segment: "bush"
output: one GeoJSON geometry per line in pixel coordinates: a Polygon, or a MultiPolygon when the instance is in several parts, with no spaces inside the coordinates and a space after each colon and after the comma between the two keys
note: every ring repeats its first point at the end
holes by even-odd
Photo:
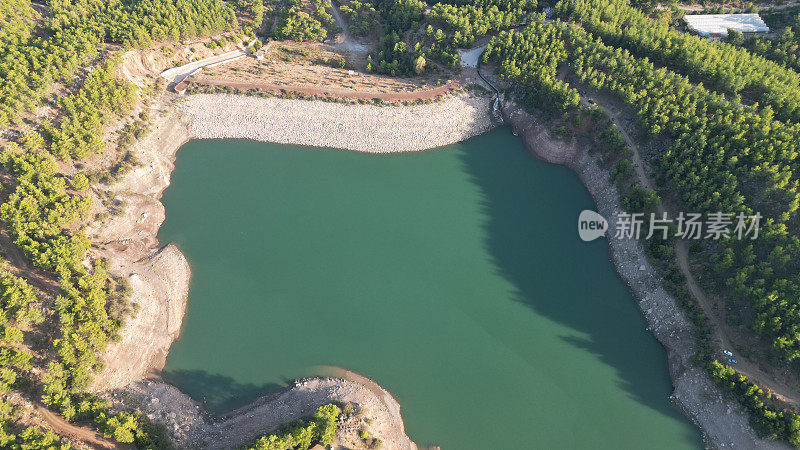
{"type": "Polygon", "coordinates": [[[87,177],[83,174],[78,173],[72,177],[72,183],[76,190],[81,191],[86,191],[89,187],[89,181],[87,177]]]}
{"type": "Polygon", "coordinates": [[[715,383],[740,402],[750,415],[750,423],[760,437],[772,439],[785,439],[796,447],[800,446],[800,416],[789,411],[781,411],[765,404],[763,399],[770,399],[771,395],[765,392],[746,378],[738,373],[731,367],[712,360],[707,365],[707,369],[715,383]]]}
{"type": "Polygon", "coordinates": [[[291,450],[298,449],[307,450],[315,444],[330,445],[334,441],[337,427],[336,422],[341,412],[339,407],[331,403],[321,407],[309,418],[299,420],[286,425],[274,433],[259,437],[252,445],[246,448],[250,450],[291,450]]]}

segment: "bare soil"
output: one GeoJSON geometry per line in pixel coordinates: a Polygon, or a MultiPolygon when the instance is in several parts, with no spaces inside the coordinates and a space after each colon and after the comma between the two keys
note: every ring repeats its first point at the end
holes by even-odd
{"type": "Polygon", "coordinates": [[[159,201],[162,192],[168,185],[176,150],[190,138],[178,112],[169,110],[170,97],[163,97],[150,113],[158,117],[153,132],[136,146],[136,154],[143,164],[129,173],[117,184],[96,187],[107,190],[107,195],[127,205],[122,214],[110,216],[106,221],[92,223],[86,230],[94,245],[91,251],[95,256],[109,259],[111,272],[127,278],[132,289],[131,298],[137,310],[136,314],[125,323],[120,332],[121,341],[109,344],[105,355],[106,369],[94,379],[94,387],[97,391],[123,386],[144,376],[153,368],[163,367],[169,347],[179,333],[187,298],[190,273],[188,263],[175,246],[161,247],[155,235],[164,219],[164,207],[159,201]]]}
{"type": "Polygon", "coordinates": [[[408,78],[398,78],[364,72],[364,56],[357,53],[342,53],[333,47],[322,44],[270,43],[266,51],[262,50],[263,60],[253,56],[242,58],[232,62],[205,68],[190,78],[191,82],[208,85],[235,87],[243,90],[254,89],[273,92],[288,91],[312,95],[316,94],[342,97],[367,99],[380,98],[387,101],[429,99],[462,87],[461,77],[448,72],[408,78]]]}
{"type": "Polygon", "coordinates": [[[100,434],[92,430],[71,424],[58,415],[43,407],[37,407],[37,411],[50,429],[54,430],[58,434],[64,436],[68,436],[86,444],[88,444],[95,448],[112,449],[116,448],[121,449],[127,449],[134,448],[136,446],[122,445],[106,438],[100,434]]]}

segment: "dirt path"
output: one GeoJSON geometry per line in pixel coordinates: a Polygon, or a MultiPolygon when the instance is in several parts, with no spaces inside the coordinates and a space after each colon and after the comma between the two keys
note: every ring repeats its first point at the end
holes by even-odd
{"type": "Polygon", "coordinates": [[[31,285],[41,291],[54,298],[61,293],[59,286],[53,275],[41,269],[33,267],[28,261],[23,252],[13,241],[9,231],[5,226],[0,226],[0,249],[11,264],[11,271],[18,276],[22,276],[31,285]]]}
{"type": "MultiPolygon", "coordinates": [[[[638,145],[633,140],[621,124],[617,114],[613,112],[603,104],[599,103],[597,98],[593,98],[589,93],[583,93],[580,98],[580,102],[587,107],[595,105],[602,109],[617,127],[627,145],[631,148],[633,153],[632,160],[638,181],[647,189],[654,190],[654,185],[649,176],[645,173],[640,154],[638,145]]],[[[663,205],[659,205],[659,213],[664,211],[663,205]]]]}
{"type": "Polygon", "coordinates": [[[279,92],[283,91],[292,92],[308,95],[321,95],[352,99],[363,99],[367,100],[378,99],[385,101],[411,101],[432,99],[462,87],[462,80],[453,80],[444,85],[429,89],[405,92],[381,92],[361,91],[337,88],[324,88],[309,86],[283,85],[264,83],[256,83],[200,78],[192,81],[202,84],[216,86],[224,86],[246,90],[255,89],[272,92],[279,92]]]}
{"type": "Polygon", "coordinates": [[[21,269],[27,269],[28,265],[27,261],[21,249],[14,244],[9,232],[4,226],[0,230],[0,249],[11,264],[21,269]]]}
{"type": "Polygon", "coordinates": [[[33,9],[39,14],[43,17],[52,17],[52,14],[48,7],[44,4],[37,2],[33,2],[33,0],[30,4],[33,9]]]}
{"type": "MultiPolygon", "coordinates": [[[[734,347],[725,332],[726,326],[717,315],[713,313],[714,304],[705,294],[691,273],[688,257],[688,243],[684,240],[679,240],[676,245],[675,256],[679,270],[685,277],[687,286],[691,294],[700,305],[706,315],[711,321],[712,339],[716,344],[716,351],[724,349],[732,351],[734,347]]],[[[738,361],[734,367],[736,371],[747,377],[764,389],[771,391],[776,398],[800,409],[800,398],[794,390],[784,383],[760,369],[757,364],[741,355],[735,354],[734,358],[738,361]]],[[[600,107],[618,128],[624,140],[632,151],[632,160],[637,178],[640,184],[647,189],[654,190],[654,183],[645,171],[642,162],[639,145],[632,139],[622,125],[617,113],[613,112],[597,98],[588,93],[582,93],[580,102],[588,107],[592,103],[600,107]]],[[[667,211],[662,201],[658,209],[658,215],[667,211]]]]}
{"type": "MultiPolygon", "coordinates": [[[[681,240],[676,243],[676,261],[681,272],[685,276],[688,289],[692,295],[702,307],[707,317],[712,321],[713,338],[718,348],[731,350],[735,348],[724,332],[726,326],[718,316],[712,313],[715,303],[707,297],[692,275],[688,260],[688,241],[681,240]]],[[[770,390],[776,398],[796,408],[800,408],[800,398],[789,386],[760,369],[757,364],[741,355],[735,354],[737,363],[734,367],[736,371],[749,378],[760,387],[770,390]]]]}
{"type": "Polygon", "coordinates": [[[336,47],[342,50],[357,52],[362,52],[366,51],[366,47],[356,42],[349,33],[349,28],[348,26],[341,16],[336,5],[332,5],[332,13],[339,27],[342,29],[340,42],[337,42],[336,47]]]}
{"type": "Polygon", "coordinates": [[[67,435],[98,448],[118,449],[127,449],[136,447],[126,445],[118,444],[108,440],[97,432],[92,430],[71,424],[58,415],[41,406],[37,406],[37,410],[40,415],[51,428],[59,435],[67,435]]]}

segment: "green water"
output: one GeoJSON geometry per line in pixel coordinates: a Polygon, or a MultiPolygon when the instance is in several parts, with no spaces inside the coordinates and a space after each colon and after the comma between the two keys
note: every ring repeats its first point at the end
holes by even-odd
{"type": "Polygon", "coordinates": [[[420,444],[438,443],[445,449],[587,448],[671,449],[700,447],[699,432],[667,401],[670,390],[664,351],[651,336],[628,291],[610,263],[606,241],[583,242],[576,236],[576,217],[582,209],[593,208],[593,202],[575,174],[566,169],[536,161],[506,128],[467,141],[430,152],[400,155],[378,155],[231,140],[191,141],[180,150],[172,182],[163,199],[168,216],[159,236],[162,242],[176,242],[187,256],[193,271],[189,303],[182,334],[171,350],[164,373],[169,380],[217,413],[232,409],[295,378],[314,374],[324,365],[345,367],[376,380],[399,400],[409,436],[420,444]]]}

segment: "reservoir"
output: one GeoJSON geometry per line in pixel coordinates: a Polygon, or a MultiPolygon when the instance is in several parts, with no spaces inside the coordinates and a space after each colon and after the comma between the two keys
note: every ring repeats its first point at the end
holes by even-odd
{"type": "Polygon", "coordinates": [[[340,366],[374,379],[399,401],[408,436],[420,445],[437,444],[446,450],[547,448],[658,449],[700,448],[699,431],[673,407],[664,350],[649,332],[636,304],[611,264],[605,239],[585,243],[577,236],[577,217],[582,209],[594,209],[594,203],[575,173],[534,159],[506,127],[461,143],[420,153],[381,155],[238,140],[194,140],[179,149],[171,186],[165,192],[166,220],[158,236],[162,243],[175,242],[188,258],[193,273],[183,331],[168,355],[165,378],[218,414],[234,409],[299,377],[319,375],[321,366],[340,366]]]}

